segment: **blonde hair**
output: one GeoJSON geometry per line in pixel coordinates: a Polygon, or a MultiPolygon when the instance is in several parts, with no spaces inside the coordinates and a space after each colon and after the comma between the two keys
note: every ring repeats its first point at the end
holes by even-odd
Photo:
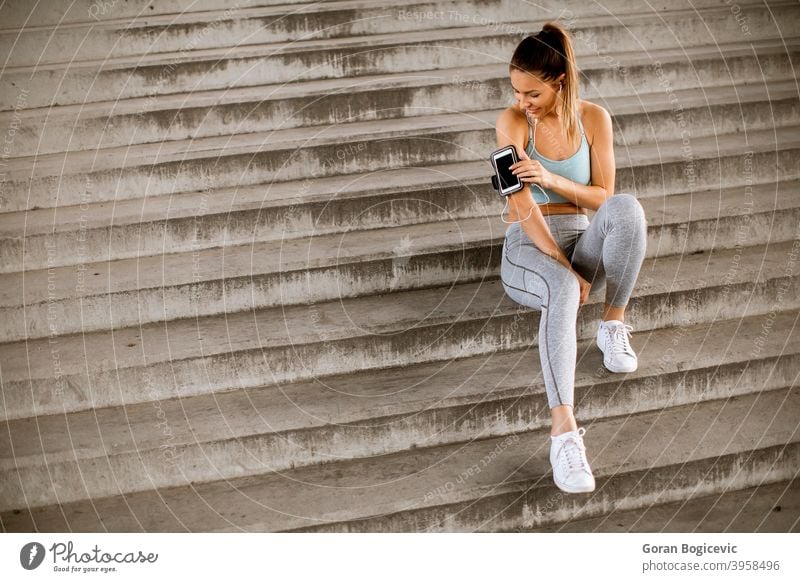
{"type": "Polygon", "coordinates": [[[578,73],[571,36],[557,21],[548,21],[543,26],[541,31],[522,40],[516,48],[510,61],[509,70],[516,69],[539,78],[545,82],[551,82],[564,73],[565,75],[561,91],[562,105],[562,127],[570,145],[579,141],[578,114],[578,73]]]}

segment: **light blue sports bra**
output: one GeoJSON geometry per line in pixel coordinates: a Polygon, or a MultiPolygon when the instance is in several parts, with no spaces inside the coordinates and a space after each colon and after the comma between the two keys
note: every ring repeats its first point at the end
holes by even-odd
{"type": "MultiPolygon", "coordinates": [[[[578,121],[581,134],[581,142],[577,152],[564,160],[554,160],[541,155],[534,147],[534,133],[533,126],[528,115],[529,135],[529,140],[525,151],[531,159],[537,159],[548,171],[562,176],[579,184],[586,185],[591,184],[591,167],[588,141],[585,134],[581,119],[579,114],[578,121]]],[[[530,183],[532,196],[537,204],[550,203],[570,203],[570,200],[547,188],[542,188],[547,193],[547,198],[538,187],[530,183]]]]}

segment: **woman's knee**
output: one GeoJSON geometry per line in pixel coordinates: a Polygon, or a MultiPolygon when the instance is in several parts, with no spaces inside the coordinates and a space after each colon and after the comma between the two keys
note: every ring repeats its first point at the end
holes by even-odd
{"type": "Polygon", "coordinates": [[[562,309],[577,309],[580,304],[580,285],[576,276],[565,268],[558,276],[548,282],[548,295],[547,302],[548,306],[556,304],[562,309]]]}
{"type": "Polygon", "coordinates": [[[646,219],[643,207],[638,199],[634,196],[628,193],[620,193],[612,195],[604,203],[608,208],[611,217],[625,217],[631,220],[641,222],[646,224],[646,219]]]}
{"type": "Polygon", "coordinates": [[[539,271],[515,268],[509,263],[504,262],[501,272],[501,282],[504,290],[509,297],[519,304],[538,310],[543,307],[550,307],[554,302],[560,307],[565,307],[579,306],[580,298],[580,286],[576,277],[567,268],[557,264],[554,268],[543,268],[539,271]]]}

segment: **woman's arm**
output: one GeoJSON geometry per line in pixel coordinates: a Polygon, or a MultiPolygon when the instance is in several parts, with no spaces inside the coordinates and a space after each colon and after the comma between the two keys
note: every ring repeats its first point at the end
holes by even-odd
{"type": "MultiPolygon", "coordinates": [[[[508,220],[517,221],[522,220],[521,227],[534,245],[540,250],[557,261],[571,271],[575,272],[568,260],[554,239],[539,207],[533,200],[530,185],[526,184],[523,189],[508,196],[509,216],[508,220]]],[[[496,124],[496,134],[498,149],[512,144],[520,155],[525,156],[523,147],[526,134],[520,130],[519,124],[515,124],[513,118],[514,112],[507,108],[499,117],[496,124]]]]}
{"type": "Polygon", "coordinates": [[[541,180],[536,180],[542,187],[550,189],[559,194],[578,206],[596,211],[614,192],[615,166],[612,123],[610,114],[602,107],[595,104],[588,103],[584,108],[584,120],[592,129],[592,142],[590,146],[591,170],[591,185],[583,185],[548,171],[542,167],[540,163],[536,162],[537,169],[533,174],[541,176],[541,180]]]}

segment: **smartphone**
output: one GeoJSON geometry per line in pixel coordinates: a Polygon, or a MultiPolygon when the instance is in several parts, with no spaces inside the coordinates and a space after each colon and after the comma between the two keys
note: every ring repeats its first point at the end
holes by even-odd
{"type": "Polygon", "coordinates": [[[514,145],[510,145],[494,151],[491,155],[491,162],[497,177],[497,190],[501,196],[507,196],[522,189],[524,185],[517,176],[512,173],[511,166],[518,161],[516,151],[514,145]]]}

